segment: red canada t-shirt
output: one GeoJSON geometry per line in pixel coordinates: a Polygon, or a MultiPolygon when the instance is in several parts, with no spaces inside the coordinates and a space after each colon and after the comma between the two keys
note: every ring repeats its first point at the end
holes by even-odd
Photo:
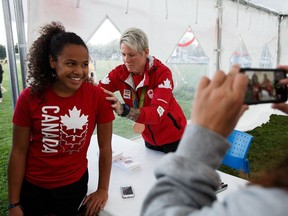
{"type": "Polygon", "coordinates": [[[113,121],[115,117],[110,103],[105,98],[104,92],[98,87],[85,82],[71,97],[58,97],[51,87],[45,94],[45,100],[41,102],[39,98],[30,95],[30,88],[26,88],[21,94],[17,102],[13,118],[13,123],[18,126],[31,127],[31,134],[29,147],[27,155],[27,160],[25,174],[25,178],[30,182],[40,187],[47,188],[54,188],[70,184],[80,179],[86,170],[88,165],[86,155],[92,135],[97,123],[105,123],[113,121]]]}

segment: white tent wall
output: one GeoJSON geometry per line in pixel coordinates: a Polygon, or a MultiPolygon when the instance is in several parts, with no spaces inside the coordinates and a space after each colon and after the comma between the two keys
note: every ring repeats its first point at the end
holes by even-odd
{"type": "Polygon", "coordinates": [[[131,26],[136,26],[144,30],[148,34],[150,45],[150,53],[165,62],[169,57],[189,26],[191,26],[193,32],[210,60],[209,63],[209,71],[215,71],[215,55],[214,50],[216,47],[215,28],[217,13],[215,6],[215,1],[207,0],[200,0],[197,8],[197,0],[167,1],[164,0],[156,1],[130,0],[127,8],[127,0],[118,1],[110,0],[81,0],[78,8],[76,8],[76,0],[60,0],[62,1],[40,0],[36,1],[28,0],[28,45],[37,38],[38,27],[43,25],[52,21],[59,21],[63,23],[67,30],[77,32],[86,42],[90,39],[94,33],[100,26],[107,16],[120,32],[131,26]],[[198,9],[198,16],[196,16],[198,9]]]}
{"type": "Polygon", "coordinates": [[[288,64],[288,16],[287,16],[281,21],[280,34],[280,59],[279,63],[282,64],[288,64]]]}
{"type": "MultiPolygon", "coordinates": [[[[38,27],[43,25],[52,21],[59,21],[63,23],[67,30],[76,32],[87,42],[108,16],[110,20],[120,32],[131,26],[136,26],[143,29],[148,34],[150,45],[150,53],[165,62],[169,57],[189,26],[191,27],[193,32],[209,59],[209,77],[213,74],[216,68],[216,55],[215,50],[217,47],[217,27],[216,23],[218,12],[216,5],[217,0],[181,0],[183,1],[171,0],[145,1],[141,0],[77,0],[39,0],[37,1],[27,0],[28,6],[28,46],[37,36],[38,27]],[[75,7],[79,1],[79,8],[75,7]]],[[[230,0],[223,0],[222,31],[222,37],[221,58],[220,67],[226,71],[229,69],[229,60],[232,54],[240,43],[239,37],[241,37],[247,48],[252,61],[252,67],[258,67],[263,47],[267,43],[273,58],[273,66],[277,66],[278,24],[278,16],[249,7],[230,0]]],[[[281,26],[281,45],[285,43],[287,32],[287,20],[286,18],[281,26]]],[[[281,62],[288,62],[288,53],[284,51],[285,45],[283,45],[281,55],[281,62]]]]}
{"type": "Polygon", "coordinates": [[[190,26],[194,35],[202,47],[209,60],[209,71],[215,71],[215,50],[217,45],[216,42],[216,31],[215,27],[217,15],[217,10],[215,7],[215,0],[213,4],[211,4],[211,0],[200,0],[197,8],[197,0],[168,1],[168,8],[167,12],[159,13],[159,8],[165,8],[165,0],[160,1],[155,1],[156,5],[152,5],[152,16],[149,25],[153,26],[150,36],[149,34],[151,53],[159,57],[164,61],[168,59],[188,28],[190,26]],[[162,4],[158,3],[162,2],[162,4]]]}
{"type": "Polygon", "coordinates": [[[122,17],[125,13],[125,5],[124,1],[114,1],[111,6],[108,1],[92,1],[84,0],[80,1],[79,8],[76,8],[76,0],[63,0],[59,1],[55,0],[41,0],[35,1],[31,0],[27,0],[28,6],[28,45],[37,38],[38,28],[40,26],[42,26],[53,21],[57,21],[61,22],[65,26],[66,30],[75,32],[79,35],[86,41],[91,37],[104,20],[108,14],[117,14],[122,10],[122,17]],[[118,3],[122,3],[121,5],[118,3]]]}
{"type": "MultiPolygon", "coordinates": [[[[141,0],[39,0],[27,0],[28,18],[28,48],[30,43],[38,37],[38,27],[53,21],[59,21],[64,24],[66,30],[75,32],[81,36],[85,42],[89,40],[97,29],[101,26],[102,22],[108,17],[110,20],[120,32],[131,26],[135,26],[144,30],[148,34],[150,45],[150,52],[165,63],[190,25],[194,34],[209,59],[209,77],[213,75],[216,69],[217,27],[218,9],[216,6],[217,0],[159,0],[155,1],[141,0]],[[75,8],[78,1],[80,8],[75,8]]],[[[273,58],[273,66],[277,66],[278,40],[278,17],[272,13],[262,12],[258,9],[240,4],[238,6],[237,1],[223,0],[222,29],[221,62],[219,67],[228,72],[229,67],[229,60],[232,54],[240,43],[239,37],[240,35],[247,48],[251,58],[253,67],[258,67],[263,47],[267,43],[273,58]]],[[[250,110],[246,112],[237,125],[237,129],[242,130],[249,130],[269,120],[269,116],[274,112],[268,104],[264,105],[250,106],[250,110]]],[[[281,57],[280,62],[287,64],[288,60],[288,21],[286,17],[281,24],[281,39],[280,43],[281,51],[281,57]]]]}
{"type": "Polygon", "coordinates": [[[264,45],[267,43],[271,53],[273,57],[273,67],[275,67],[277,63],[277,55],[278,33],[278,17],[274,15],[265,13],[253,8],[249,8],[243,5],[238,5],[234,2],[226,0],[223,6],[223,15],[222,22],[223,26],[222,35],[222,59],[221,66],[226,72],[229,68],[229,60],[231,56],[235,50],[240,44],[240,36],[246,46],[249,54],[252,60],[251,67],[259,67],[259,62],[264,45]],[[238,12],[238,18],[236,17],[238,12]]]}

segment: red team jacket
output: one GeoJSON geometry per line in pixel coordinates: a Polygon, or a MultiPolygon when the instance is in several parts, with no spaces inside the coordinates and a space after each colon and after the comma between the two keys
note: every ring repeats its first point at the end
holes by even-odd
{"type": "Polygon", "coordinates": [[[159,60],[154,57],[149,56],[147,60],[146,67],[142,81],[135,87],[132,74],[129,72],[124,64],[118,66],[109,73],[107,75],[104,79],[99,82],[99,85],[108,90],[114,92],[119,90],[125,103],[131,107],[133,107],[133,90],[137,95],[138,104],[142,93],[142,89],[146,88],[144,91],[145,95],[143,107],[139,108],[141,113],[137,121],[139,123],[145,124],[145,129],[142,135],[145,141],[152,145],[159,146],[172,143],[181,139],[185,127],[187,122],[183,112],[181,108],[175,99],[172,93],[174,87],[171,70],[159,60]]]}

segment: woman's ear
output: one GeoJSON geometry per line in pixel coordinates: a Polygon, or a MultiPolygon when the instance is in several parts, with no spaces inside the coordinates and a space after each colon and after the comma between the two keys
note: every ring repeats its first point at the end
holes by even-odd
{"type": "Polygon", "coordinates": [[[49,55],[49,59],[50,67],[53,69],[55,69],[56,65],[55,67],[56,62],[55,61],[51,55],[49,55]]]}
{"type": "Polygon", "coordinates": [[[146,48],[144,53],[147,58],[149,54],[149,48],[146,48]]]}

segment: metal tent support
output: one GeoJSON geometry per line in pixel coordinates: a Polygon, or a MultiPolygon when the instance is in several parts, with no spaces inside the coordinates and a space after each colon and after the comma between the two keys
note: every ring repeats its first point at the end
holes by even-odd
{"type": "Polygon", "coordinates": [[[6,35],[7,45],[6,50],[9,69],[10,82],[10,86],[12,94],[12,102],[13,108],[15,108],[17,99],[18,99],[19,95],[19,88],[17,72],[16,60],[15,53],[13,35],[11,20],[11,16],[10,9],[9,1],[2,1],[3,10],[6,33],[6,35]]]}
{"type": "Polygon", "coordinates": [[[21,73],[22,77],[22,85],[24,89],[26,87],[26,83],[27,65],[26,66],[27,58],[27,46],[25,34],[24,20],[24,16],[23,9],[22,1],[14,0],[14,9],[16,22],[17,30],[18,44],[20,60],[21,73]]]}
{"type": "Polygon", "coordinates": [[[223,0],[217,0],[216,6],[218,10],[218,15],[216,23],[217,39],[217,48],[215,49],[216,53],[216,70],[219,70],[221,66],[220,67],[221,60],[221,56],[222,38],[222,20],[223,4],[223,0]]]}

